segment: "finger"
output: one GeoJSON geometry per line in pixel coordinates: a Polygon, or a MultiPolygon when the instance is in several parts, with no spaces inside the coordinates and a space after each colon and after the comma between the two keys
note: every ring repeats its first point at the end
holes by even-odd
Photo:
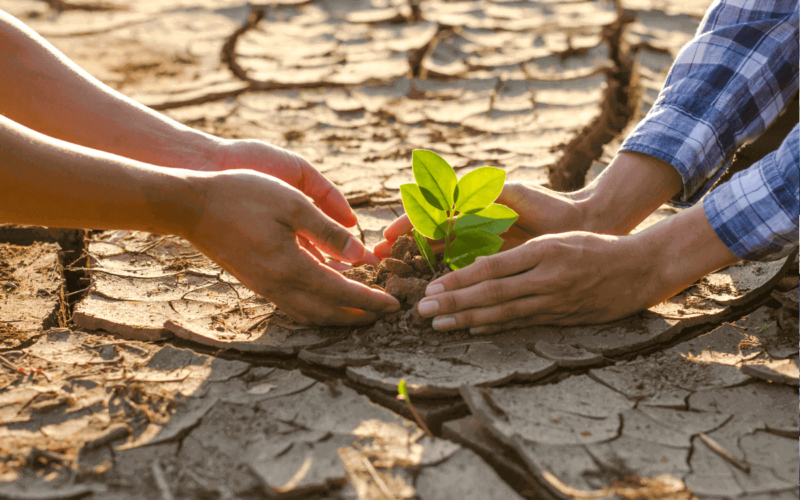
{"type": "Polygon", "coordinates": [[[299,235],[297,237],[299,244],[313,256],[318,260],[324,264],[326,260],[320,251],[304,237],[299,235]]]}
{"type": "Polygon", "coordinates": [[[516,274],[532,268],[541,260],[542,249],[534,241],[527,244],[495,255],[484,257],[478,257],[475,262],[462,269],[451,273],[430,283],[426,290],[426,296],[432,296],[441,293],[465,288],[487,280],[499,278],[516,274]]]}
{"type": "Polygon", "coordinates": [[[279,309],[288,315],[294,320],[300,323],[322,326],[340,326],[370,324],[378,320],[381,314],[327,304],[318,300],[318,298],[302,292],[297,292],[283,297],[277,304],[279,309]]]}
{"type": "Polygon", "coordinates": [[[500,279],[495,279],[484,281],[469,287],[426,297],[419,302],[418,309],[421,316],[428,317],[454,313],[465,310],[501,304],[520,297],[547,293],[550,284],[549,280],[542,279],[533,270],[524,273],[500,279]]]}
{"type": "Polygon", "coordinates": [[[349,269],[351,269],[354,267],[352,265],[338,261],[332,260],[328,260],[326,263],[327,266],[333,269],[338,272],[342,272],[349,269]]]}
{"type": "Polygon", "coordinates": [[[375,245],[373,249],[373,254],[381,260],[387,258],[390,254],[393,243],[387,240],[383,240],[375,245]]]}
{"type": "Polygon", "coordinates": [[[295,288],[308,294],[311,298],[311,304],[322,302],[332,305],[357,309],[370,312],[383,313],[396,312],[400,307],[399,302],[392,296],[357,282],[349,280],[336,271],[327,266],[315,262],[308,254],[301,254],[298,248],[298,254],[295,260],[296,278],[293,283],[295,288]]]}
{"type": "Polygon", "coordinates": [[[404,215],[395,220],[384,230],[384,236],[386,240],[393,243],[402,235],[410,233],[413,227],[407,215],[404,215]]]}
{"type": "Polygon", "coordinates": [[[469,328],[495,324],[504,324],[524,317],[547,312],[548,305],[552,305],[552,299],[548,296],[535,295],[516,299],[497,305],[481,308],[471,309],[453,314],[435,317],[433,321],[433,328],[439,331],[445,331],[469,328]]]}
{"type": "Polygon", "coordinates": [[[367,264],[375,266],[379,265],[381,260],[374,253],[367,248],[361,260],[358,264],[367,264]]]}
{"type": "Polygon", "coordinates": [[[280,151],[278,156],[281,160],[270,168],[270,174],[295,187],[313,200],[321,209],[326,214],[346,227],[353,227],[357,222],[357,217],[344,196],[333,183],[321,174],[302,156],[287,150],[276,148],[280,151]]]}
{"type": "Polygon", "coordinates": [[[291,212],[290,219],[284,219],[283,223],[292,227],[301,235],[313,243],[317,248],[339,260],[354,263],[360,262],[365,258],[369,259],[371,255],[362,242],[353,236],[345,227],[328,217],[318,208],[305,199],[297,199],[298,206],[291,212]]]}
{"type": "Polygon", "coordinates": [[[525,195],[531,192],[532,183],[519,182],[509,182],[504,185],[501,193],[495,201],[495,203],[505,205],[513,209],[515,207],[525,201],[525,195]]]}

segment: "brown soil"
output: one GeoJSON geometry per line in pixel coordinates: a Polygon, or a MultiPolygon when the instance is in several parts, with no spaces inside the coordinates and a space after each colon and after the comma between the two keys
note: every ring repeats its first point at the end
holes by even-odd
{"type": "Polygon", "coordinates": [[[443,254],[437,254],[433,273],[421,255],[414,240],[409,236],[402,236],[393,246],[389,257],[379,264],[377,268],[367,265],[345,271],[344,275],[348,278],[385,291],[399,300],[401,304],[401,310],[386,316],[362,333],[359,343],[363,347],[382,346],[415,348],[424,345],[438,346],[443,342],[467,338],[466,330],[451,332],[438,332],[431,327],[432,319],[421,317],[417,311],[417,304],[425,295],[425,290],[430,282],[450,272],[450,268],[443,262],[443,254]]]}
{"type": "Polygon", "coordinates": [[[12,258],[16,256],[21,250],[21,248],[14,245],[0,245],[0,281],[3,285],[3,291],[8,292],[13,291],[14,287],[13,284],[17,282],[14,276],[16,269],[11,263],[12,258]]]}

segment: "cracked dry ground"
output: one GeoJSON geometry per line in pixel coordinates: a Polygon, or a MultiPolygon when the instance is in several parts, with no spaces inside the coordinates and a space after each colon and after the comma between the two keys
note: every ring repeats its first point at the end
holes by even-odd
{"type": "MultiPolygon", "coordinates": [[[[796,254],[778,263],[745,263],[714,273],[668,301],[626,320],[598,326],[529,328],[486,337],[451,334],[416,335],[379,324],[369,328],[311,329],[294,324],[180,239],[140,233],[88,233],[0,225],[0,498],[29,499],[112,498],[410,498],[429,499],[710,498],[797,499],[798,457],[798,271],[796,254]],[[429,441],[394,395],[399,378],[408,378],[411,398],[437,439],[429,441]]],[[[661,0],[496,2],[274,1],[250,6],[240,0],[74,1],[0,0],[0,8],[18,16],[100,80],[186,124],[226,137],[259,138],[302,153],[340,186],[360,214],[357,232],[369,246],[378,241],[383,228],[400,213],[398,185],[411,179],[410,152],[417,147],[438,151],[462,174],[485,163],[506,169],[509,178],[573,190],[598,174],[654,99],[678,50],[691,38],[708,3],[661,0]]],[[[675,213],[663,206],[638,229],[675,213]]]]}

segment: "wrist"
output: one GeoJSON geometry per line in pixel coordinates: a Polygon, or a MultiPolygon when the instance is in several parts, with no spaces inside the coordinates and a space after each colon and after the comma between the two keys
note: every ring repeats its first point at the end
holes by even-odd
{"type": "Polygon", "coordinates": [[[167,171],[156,177],[150,185],[146,187],[145,192],[153,227],[152,232],[160,234],[172,234],[189,240],[202,219],[204,208],[204,194],[208,187],[211,175],[184,169],[163,169],[167,171]]]}
{"type": "Polygon", "coordinates": [[[655,303],[662,301],[681,291],[706,275],[724,267],[734,264],[741,259],[735,256],[719,238],[706,217],[702,204],[698,204],[643,231],[629,238],[639,241],[650,257],[650,270],[648,274],[648,281],[656,286],[655,303]]]}
{"type": "Polygon", "coordinates": [[[633,152],[620,152],[597,179],[583,189],[572,194],[572,198],[580,210],[583,230],[600,234],[623,235],[627,234],[656,209],[679,192],[682,187],[682,180],[676,169],[667,162],[645,154],[633,152]]]}

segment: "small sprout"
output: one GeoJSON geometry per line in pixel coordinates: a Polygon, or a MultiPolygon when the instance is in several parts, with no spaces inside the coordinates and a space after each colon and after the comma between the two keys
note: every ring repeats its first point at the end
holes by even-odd
{"type": "Polygon", "coordinates": [[[759,333],[763,332],[766,329],[771,325],[767,323],[763,325],[759,331],[759,333]]]}
{"type": "Polygon", "coordinates": [[[432,442],[435,438],[411,402],[407,389],[406,381],[405,379],[401,379],[397,386],[398,390],[398,394],[396,397],[398,400],[405,401],[418,425],[423,429],[432,442]]]}
{"type": "Polygon", "coordinates": [[[403,401],[410,401],[407,390],[407,385],[405,379],[401,379],[398,385],[398,394],[397,399],[403,401]]]}
{"type": "Polygon", "coordinates": [[[451,166],[437,154],[427,150],[415,150],[412,154],[412,169],[416,183],[403,184],[400,188],[404,208],[414,228],[414,238],[421,253],[432,270],[434,261],[432,249],[425,238],[445,240],[445,261],[454,271],[474,262],[477,257],[496,254],[504,242],[498,235],[507,230],[519,217],[511,208],[493,203],[502,191],[506,175],[502,169],[491,167],[481,167],[467,174],[459,180],[451,166]]]}

